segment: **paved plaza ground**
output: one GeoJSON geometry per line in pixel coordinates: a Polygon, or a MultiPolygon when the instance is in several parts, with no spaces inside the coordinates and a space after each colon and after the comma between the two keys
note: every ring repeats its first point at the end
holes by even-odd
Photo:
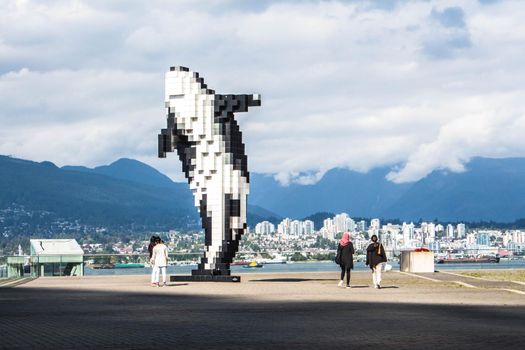
{"type": "Polygon", "coordinates": [[[525,343],[525,285],[515,282],[497,282],[443,273],[426,274],[419,277],[392,271],[384,275],[383,289],[377,290],[370,287],[370,272],[355,272],[352,277],[352,289],[337,288],[338,273],[244,274],[241,283],[173,283],[163,288],[148,287],[148,276],[136,276],[65,278],[42,278],[14,286],[0,288],[0,349],[174,349],[330,349],[342,347],[356,349],[520,349],[525,343]]]}

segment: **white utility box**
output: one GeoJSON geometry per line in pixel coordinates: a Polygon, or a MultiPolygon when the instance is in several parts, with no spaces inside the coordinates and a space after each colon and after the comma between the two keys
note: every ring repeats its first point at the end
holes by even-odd
{"type": "Polygon", "coordinates": [[[434,254],[429,251],[402,251],[400,259],[400,271],[404,272],[421,273],[434,272],[434,254]]]}

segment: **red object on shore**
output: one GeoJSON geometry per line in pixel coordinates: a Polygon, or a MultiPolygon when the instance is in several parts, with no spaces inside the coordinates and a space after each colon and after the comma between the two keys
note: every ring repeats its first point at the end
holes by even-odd
{"type": "Polygon", "coordinates": [[[430,250],[426,248],[416,248],[415,251],[418,252],[430,252],[430,250]]]}

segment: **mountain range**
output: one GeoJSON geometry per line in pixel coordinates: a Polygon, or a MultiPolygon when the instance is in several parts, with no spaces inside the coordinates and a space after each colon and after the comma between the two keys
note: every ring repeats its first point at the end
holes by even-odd
{"type": "MultiPolygon", "coordinates": [[[[40,163],[0,156],[0,208],[7,208],[14,205],[21,206],[28,212],[43,211],[53,213],[53,217],[63,218],[70,221],[77,220],[83,224],[95,226],[116,227],[140,226],[161,229],[167,226],[180,227],[198,219],[192,209],[192,197],[184,184],[172,183],[164,187],[156,187],[143,183],[120,178],[99,173],[99,168],[78,170],[62,169],[49,162],[40,163]]],[[[139,173],[146,167],[150,170],[148,176],[162,179],[163,175],[136,161],[129,161],[135,165],[135,170],[139,173]]],[[[128,160],[117,161],[115,169],[128,162],[128,160]]]]}
{"type": "Polygon", "coordinates": [[[344,169],[333,169],[327,172],[320,181],[312,185],[303,185],[293,184],[284,188],[271,176],[256,174],[252,176],[251,202],[284,216],[303,217],[319,211],[336,212],[345,212],[357,217],[397,218],[408,221],[421,219],[428,220],[438,219],[442,221],[485,221],[510,222],[525,217],[525,158],[513,158],[495,159],[478,157],[471,160],[466,166],[466,171],[459,173],[435,171],[416,182],[399,184],[385,180],[390,168],[378,168],[365,173],[360,173],[344,169]]]}
{"type": "MultiPolygon", "coordinates": [[[[252,173],[248,220],[250,227],[262,220],[277,222],[286,216],[300,219],[317,212],[346,212],[355,217],[398,218],[402,220],[485,221],[511,222],[525,216],[525,158],[492,159],[486,158],[475,158],[467,164],[467,171],[460,173],[436,171],[416,182],[401,184],[392,183],[384,178],[390,169],[381,167],[363,174],[345,169],[331,169],[315,184],[282,186],[270,175],[252,173]]],[[[132,159],[120,159],[111,164],[92,168],[77,166],[65,166],[60,168],[49,162],[36,162],[0,156],[0,210],[18,204],[28,210],[53,212],[58,217],[78,220],[83,224],[153,230],[199,228],[198,212],[193,205],[193,199],[186,183],[177,183],[150,166],[132,159]]]]}
{"type": "MultiPolygon", "coordinates": [[[[179,229],[190,229],[195,230],[200,228],[199,217],[192,195],[186,183],[175,182],[152,167],[133,159],[120,159],[111,164],[92,168],[80,166],[65,166],[60,168],[50,162],[36,162],[8,157],[0,155],[0,210],[12,207],[21,207],[28,212],[50,212],[49,219],[65,219],[69,221],[77,221],[85,225],[107,227],[118,230],[141,230],[145,231],[179,229]]],[[[266,219],[277,221],[279,216],[255,205],[249,208],[249,223],[253,224],[266,219]]],[[[39,220],[37,224],[46,224],[39,220]]],[[[37,219],[31,218],[32,223],[37,219]]]]}

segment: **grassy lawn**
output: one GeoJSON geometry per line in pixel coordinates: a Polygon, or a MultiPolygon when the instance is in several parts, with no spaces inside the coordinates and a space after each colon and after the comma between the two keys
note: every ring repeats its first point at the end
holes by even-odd
{"type": "Polygon", "coordinates": [[[491,270],[493,271],[486,271],[464,272],[460,273],[466,276],[485,278],[495,280],[508,281],[520,281],[525,282],[525,270],[505,270],[497,271],[491,270]]]}

